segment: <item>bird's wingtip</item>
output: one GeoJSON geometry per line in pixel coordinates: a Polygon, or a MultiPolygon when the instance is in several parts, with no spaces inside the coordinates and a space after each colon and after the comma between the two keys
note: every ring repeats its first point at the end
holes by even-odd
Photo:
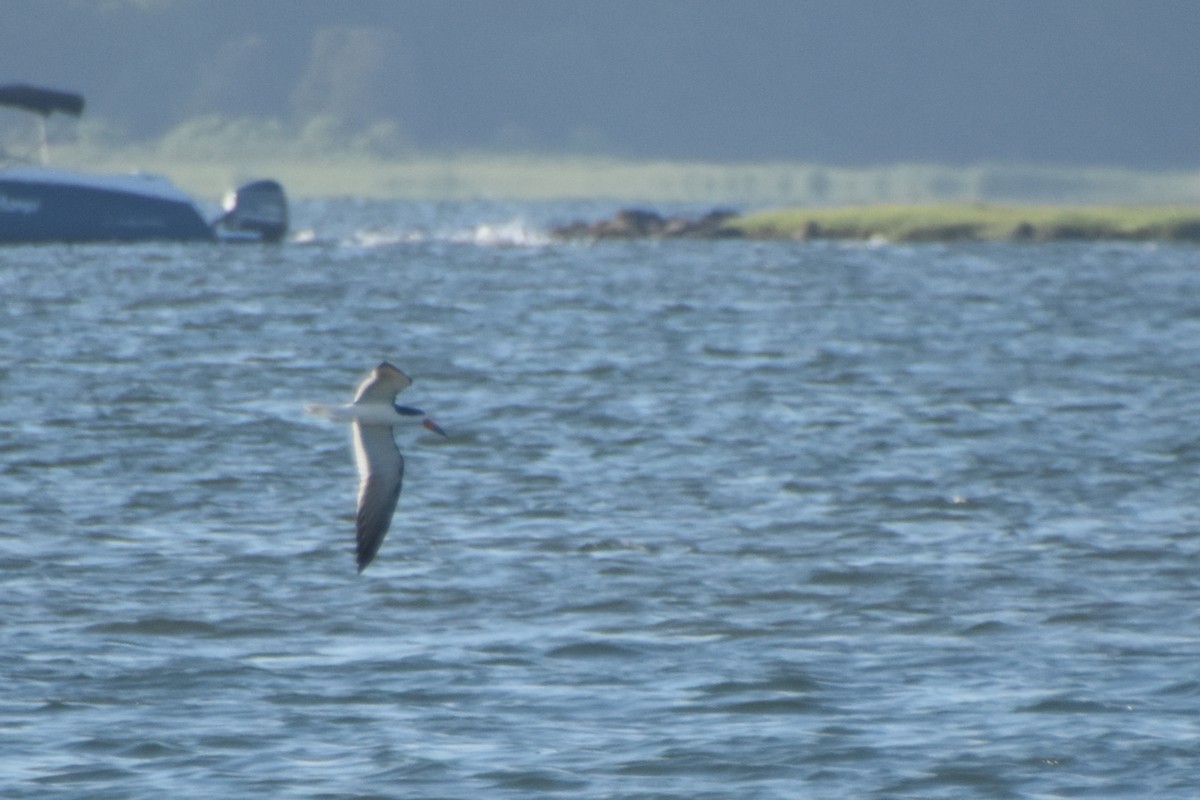
{"type": "Polygon", "coordinates": [[[406,373],[394,364],[385,360],[380,362],[376,369],[377,370],[392,371],[398,372],[407,377],[406,373]]]}
{"type": "Polygon", "coordinates": [[[378,366],[374,369],[374,374],[379,377],[386,377],[389,373],[399,377],[406,385],[411,385],[413,379],[408,374],[392,363],[385,360],[380,362],[378,366]]]}

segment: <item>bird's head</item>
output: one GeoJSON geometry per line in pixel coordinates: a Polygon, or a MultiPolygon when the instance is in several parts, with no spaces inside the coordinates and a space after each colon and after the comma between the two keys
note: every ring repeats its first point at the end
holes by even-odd
{"type": "Polygon", "coordinates": [[[427,429],[443,437],[449,437],[440,426],[422,410],[416,408],[394,404],[396,412],[402,416],[411,417],[415,419],[419,418],[422,425],[427,429]]]}

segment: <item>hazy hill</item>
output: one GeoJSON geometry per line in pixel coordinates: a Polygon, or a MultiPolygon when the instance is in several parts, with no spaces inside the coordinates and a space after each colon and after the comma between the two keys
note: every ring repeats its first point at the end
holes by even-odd
{"type": "Polygon", "coordinates": [[[391,138],[419,149],[615,154],[623,156],[715,160],[787,159],[855,165],[906,161],[1104,164],[1143,168],[1193,168],[1200,164],[1200,2],[1191,0],[594,0],[6,0],[0,6],[0,81],[26,81],[79,90],[88,95],[88,114],[113,123],[135,138],[160,136],[184,121],[204,115],[270,117],[294,127],[321,116],[358,130],[384,119],[391,138]]]}

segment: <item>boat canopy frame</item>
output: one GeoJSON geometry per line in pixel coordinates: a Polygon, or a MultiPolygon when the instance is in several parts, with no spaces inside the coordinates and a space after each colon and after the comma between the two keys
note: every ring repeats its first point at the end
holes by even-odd
{"type": "Polygon", "coordinates": [[[81,94],[37,87],[25,84],[0,84],[0,105],[17,108],[37,114],[40,161],[43,165],[49,163],[49,148],[47,128],[47,120],[52,113],[58,112],[77,117],[81,116],[86,102],[81,94]]]}
{"type": "Polygon", "coordinates": [[[83,113],[85,103],[82,95],[75,93],[36,87],[24,84],[0,84],[0,104],[33,112],[45,117],[55,112],[59,112],[78,117],[83,113]]]}

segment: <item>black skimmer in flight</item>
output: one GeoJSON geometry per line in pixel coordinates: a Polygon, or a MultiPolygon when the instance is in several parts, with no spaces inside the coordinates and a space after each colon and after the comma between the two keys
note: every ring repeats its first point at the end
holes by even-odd
{"type": "Polygon", "coordinates": [[[358,573],[362,572],[375,556],[389,528],[401,490],[405,461],[393,439],[393,427],[415,421],[444,438],[446,433],[420,409],[399,405],[394,402],[397,395],[413,382],[404,372],[388,362],[381,362],[359,386],[352,404],[341,406],[310,405],[308,412],[351,423],[355,456],[360,478],[357,505],[356,532],[358,573]]]}

